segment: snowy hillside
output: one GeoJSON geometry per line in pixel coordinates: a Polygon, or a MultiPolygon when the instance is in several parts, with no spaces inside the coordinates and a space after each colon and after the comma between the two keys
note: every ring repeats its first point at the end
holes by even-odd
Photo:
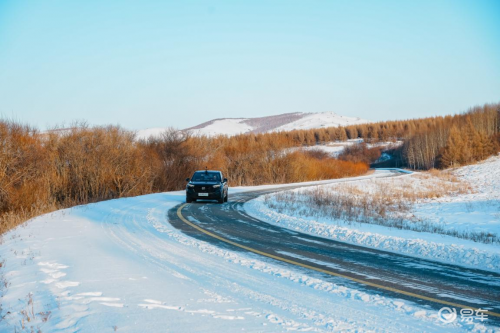
{"type": "MultiPolygon", "coordinates": [[[[307,129],[342,126],[369,122],[370,121],[359,118],[338,115],[332,112],[325,112],[321,113],[289,113],[278,115],[265,117],[251,118],[229,118],[215,119],[184,130],[194,135],[205,135],[209,136],[220,135],[235,135],[245,133],[260,133],[276,131],[288,131],[296,129],[307,129]]],[[[158,135],[166,128],[152,128],[138,131],[137,136],[140,140],[153,135],[158,135]]]]}
{"type": "Polygon", "coordinates": [[[359,118],[356,118],[339,115],[332,112],[325,112],[323,113],[315,113],[309,114],[303,113],[301,118],[289,123],[285,124],[274,129],[276,131],[289,131],[299,129],[312,129],[316,128],[329,127],[344,126],[369,122],[370,121],[359,118]]]}

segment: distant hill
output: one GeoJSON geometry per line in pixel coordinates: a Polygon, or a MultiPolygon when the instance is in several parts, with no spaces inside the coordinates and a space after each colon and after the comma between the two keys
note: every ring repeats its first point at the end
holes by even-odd
{"type": "MultiPolygon", "coordinates": [[[[245,133],[262,133],[276,131],[288,131],[296,129],[306,129],[341,126],[357,124],[370,122],[370,121],[355,117],[349,117],[336,114],[332,112],[324,112],[322,113],[289,113],[272,116],[252,118],[220,118],[211,120],[183,130],[195,135],[205,135],[209,136],[222,135],[228,135],[230,136],[245,133]]],[[[160,134],[166,129],[164,128],[152,128],[138,131],[137,136],[140,139],[160,134]]]]}

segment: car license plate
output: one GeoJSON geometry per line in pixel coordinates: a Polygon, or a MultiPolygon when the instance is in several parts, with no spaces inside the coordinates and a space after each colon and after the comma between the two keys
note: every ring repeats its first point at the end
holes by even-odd
{"type": "Polygon", "coordinates": [[[198,195],[201,197],[208,197],[208,193],[199,193],[198,195]]]}

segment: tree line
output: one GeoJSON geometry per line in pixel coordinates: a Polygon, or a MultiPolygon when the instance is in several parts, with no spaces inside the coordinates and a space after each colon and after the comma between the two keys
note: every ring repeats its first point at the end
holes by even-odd
{"type": "Polygon", "coordinates": [[[40,133],[37,129],[16,122],[0,120],[0,233],[12,227],[7,218],[16,215],[28,217],[44,211],[115,198],[182,189],[185,185],[184,179],[197,170],[206,168],[222,170],[228,177],[231,186],[285,183],[354,176],[366,173],[369,164],[380,156],[380,149],[361,145],[348,148],[337,160],[318,150],[301,150],[300,147],[350,139],[363,139],[365,143],[384,141],[403,141],[402,145],[392,153],[399,165],[415,169],[446,168],[481,160],[499,151],[500,104],[487,104],[453,116],[381,122],[339,127],[256,134],[244,134],[235,136],[199,137],[171,129],[166,131],[160,136],[138,141],[134,133],[117,126],[103,126],[91,127],[81,122],[69,128],[40,133]]]}

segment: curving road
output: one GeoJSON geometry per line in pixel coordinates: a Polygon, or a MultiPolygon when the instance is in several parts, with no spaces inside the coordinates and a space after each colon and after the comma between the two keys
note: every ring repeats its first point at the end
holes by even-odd
{"type": "Polygon", "coordinates": [[[436,262],[358,246],[313,236],[272,225],[247,215],[243,207],[244,203],[261,195],[301,186],[285,187],[233,194],[230,198],[230,202],[223,205],[207,202],[180,205],[169,211],[168,218],[171,224],[189,236],[223,247],[238,251],[253,252],[263,256],[264,260],[270,260],[335,283],[371,293],[409,300],[437,311],[444,306],[457,307],[457,311],[464,307],[487,309],[489,313],[488,324],[500,324],[500,274],[436,262]]]}

